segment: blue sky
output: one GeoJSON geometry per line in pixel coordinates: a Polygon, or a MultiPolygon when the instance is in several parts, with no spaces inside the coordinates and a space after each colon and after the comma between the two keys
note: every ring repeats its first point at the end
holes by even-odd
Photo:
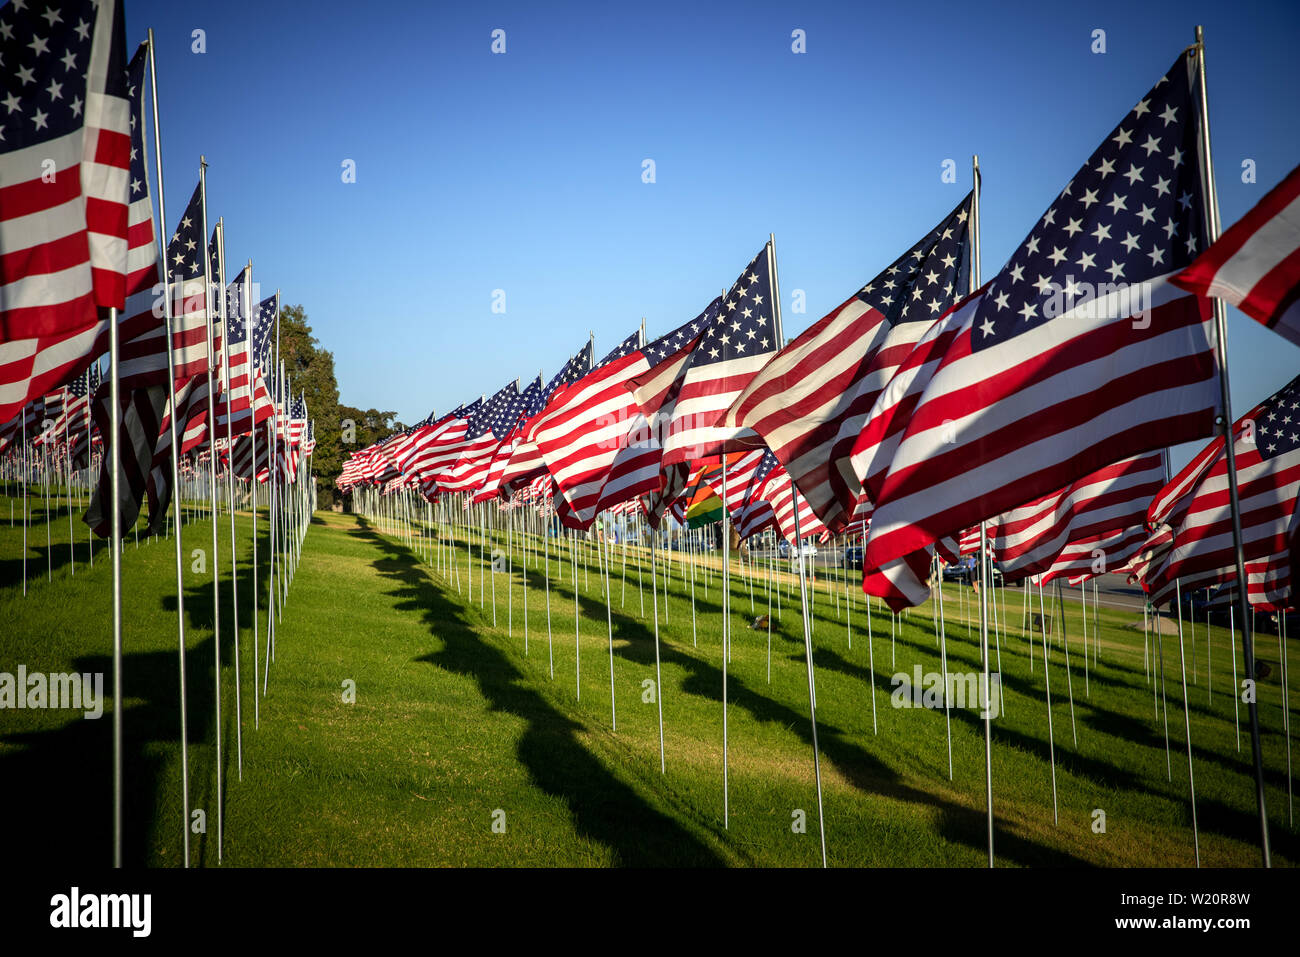
{"type": "MultiPolygon", "coordinates": [[[[305,307],[320,342],[334,352],[342,402],[395,410],[409,422],[543,370],[548,377],[594,332],[598,353],[632,332],[644,315],[651,336],[695,316],[775,233],[788,338],[840,303],[932,227],[971,188],[970,155],[981,159],[983,274],[991,278],[1090,152],[1205,25],[1214,152],[1224,223],[1233,222],[1300,161],[1294,70],[1300,4],[1092,3],[1087,13],[1046,4],[576,4],[475,4],[462,11],[427,3],[169,3],[126,0],[129,43],[155,28],[169,221],[175,221],[195,181],[200,152],[209,162],[209,218],[226,218],[228,262],[255,261],[255,279],[305,307]],[[1257,183],[1240,181],[1244,159],[1255,160],[1257,183]],[[807,312],[789,311],[795,289],[806,291],[807,312]],[[791,52],[794,29],[806,31],[806,54],[791,52]],[[1106,53],[1091,52],[1093,30],[1106,31],[1106,53]],[[505,30],[506,53],[493,55],[491,33],[505,30]],[[957,183],[940,182],[946,159],[956,161],[957,183]],[[642,182],[644,159],[655,160],[656,183],[642,182]],[[343,161],[356,163],[356,183],[342,183],[343,161]],[[195,29],[205,30],[206,53],[192,53],[195,29]],[[505,314],[491,311],[497,289],[505,291],[505,314]]],[[[1239,414],[1300,372],[1300,350],[1233,311],[1228,319],[1234,413],[1239,414]]]]}

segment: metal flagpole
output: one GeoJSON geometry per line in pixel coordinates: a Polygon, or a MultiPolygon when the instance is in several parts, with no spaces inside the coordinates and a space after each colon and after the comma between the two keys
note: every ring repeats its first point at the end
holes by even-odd
{"type": "Polygon", "coordinates": [[[222,375],[225,394],[227,450],[230,461],[226,470],[231,541],[232,579],[231,585],[233,648],[235,674],[237,778],[242,781],[242,706],[241,693],[237,585],[238,581],[233,458],[233,424],[232,393],[230,376],[231,348],[231,336],[226,293],[226,278],[224,232],[224,218],[219,218],[217,224],[220,310],[223,335],[223,350],[222,375]]]}
{"type": "MultiPolygon", "coordinates": [[[[724,827],[729,829],[729,774],[728,705],[727,691],[728,679],[727,665],[730,657],[730,624],[729,620],[730,596],[729,561],[730,553],[730,535],[726,505],[727,497],[727,465],[725,452],[721,457],[721,497],[723,505],[720,523],[723,542],[723,568],[721,601],[722,617],[722,680],[723,729],[724,827]]],[[[728,290],[723,288],[722,299],[726,298],[728,290]]],[[[780,333],[778,324],[778,342],[780,333]]]]}
{"type": "MultiPolygon", "coordinates": [[[[114,868],[122,868],[123,745],[122,633],[120,469],[120,462],[112,462],[110,471],[112,504],[111,518],[113,635],[113,661],[114,683],[113,706],[113,798],[114,868]]],[[[114,413],[109,416],[109,444],[111,456],[120,456],[119,397],[119,360],[118,309],[109,308],[110,350],[110,406],[114,413]]]]}
{"type": "MultiPolygon", "coordinates": [[[[608,570],[608,549],[603,529],[597,542],[599,549],[598,555],[602,566],[600,570],[604,572],[605,598],[606,596],[611,692],[611,720],[612,730],[617,731],[615,697],[614,656],[612,625],[611,591],[608,570]]],[[[656,698],[659,690],[656,685],[656,698]]]]}
{"type": "MultiPolygon", "coordinates": [[[[1189,702],[1187,688],[1181,608],[1181,594],[1180,579],[1175,579],[1176,598],[1179,610],[1179,622],[1178,620],[1181,680],[1184,702],[1185,729],[1188,761],[1189,786],[1196,867],[1200,868],[1199,845],[1199,833],[1196,809],[1196,798],[1190,729],[1189,702]]],[[[1239,579],[1239,591],[1244,591],[1245,579],[1239,579]]]]}
{"type": "MultiPolygon", "coordinates": [[[[1233,538],[1238,586],[1237,603],[1243,618],[1242,631],[1243,660],[1248,680],[1256,680],[1253,629],[1248,623],[1249,613],[1242,529],[1235,456],[1228,367],[1226,310],[1222,299],[1213,298],[1212,303],[1216,332],[1222,412],[1219,423],[1224,439],[1229,487],[1233,538]]],[[[1195,29],[1195,48],[1200,104],[1200,128],[1201,172],[1207,202],[1205,211],[1207,240],[1211,245],[1219,238],[1220,222],[1210,138],[1203,30],[1199,24],[1195,29]]],[[[1264,867],[1271,867],[1271,853],[1265,795],[1257,701],[1254,695],[1247,704],[1253,757],[1262,860],[1264,867]]]]}
{"type": "Polygon", "coordinates": [[[1070,666],[1066,616],[1059,579],[1055,582],[1055,588],[1058,600],[1061,623],[1060,636],[1064,654],[1065,669],[1067,676],[1067,684],[1070,706],[1072,737],[1074,748],[1078,747],[1074,704],[1072,694],[1072,680],[1070,666]]]}
{"type": "MultiPolygon", "coordinates": [[[[178,437],[176,420],[178,411],[175,405],[175,369],[172,306],[172,291],[169,265],[165,251],[167,243],[159,242],[159,254],[164,293],[164,319],[167,347],[169,428],[174,521],[180,705],[180,731],[182,778],[182,795],[183,867],[189,867],[189,784],[186,669],[182,528],[183,494],[180,478],[178,437]]],[[[166,221],[153,32],[151,27],[148,31],[149,60],[156,173],[158,192],[158,208],[161,226],[160,233],[165,234],[166,221]]]]}
{"type": "MultiPolygon", "coordinates": [[[[207,401],[208,410],[209,484],[212,526],[214,682],[216,760],[215,764],[216,778],[217,841],[218,863],[222,858],[223,799],[222,794],[221,691],[218,506],[216,475],[216,429],[214,393],[215,372],[212,347],[214,338],[211,258],[206,248],[203,252],[205,288],[206,355],[207,359],[208,390],[207,401]]],[[[202,242],[208,243],[206,197],[206,159],[200,156],[200,182],[202,202],[202,242]]]]}
{"type": "MultiPolygon", "coordinates": [[[[816,713],[815,675],[812,648],[812,636],[808,598],[807,574],[802,546],[802,533],[800,510],[798,502],[799,492],[791,483],[791,497],[794,509],[795,535],[795,546],[799,553],[798,562],[808,690],[809,694],[810,714],[822,863],[825,869],[827,862],[822,786],[816,713]]],[[[773,308],[778,348],[784,348],[784,340],[774,235],[770,233],[768,247],[769,267],[772,280],[773,308]]],[[[725,517],[727,499],[724,483],[723,498],[723,511],[725,517]]],[[[726,459],[723,455],[723,483],[726,481],[726,459]]]]}
{"type": "MultiPolygon", "coordinates": [[[[661,764],[661,775],[666,773],[662,703],[662,687],[660,657],[660,644],[658,610],[657,602],[654,602],[654,629],[656,669],[655,688],[655,693],[658,712],[658,722],[661,764]]],[[[652,531],[651,550],[652,587],[656,587],[656,544],[655,537],[652,531]]]]}
{"type": "Polygon", "coordinates": [[[244,312],[246,340],[249,344],[250,404],[250,416],[251,470],[250,481],[252,516],[252,644],[254,672],[253,696],[255,719],[255,730],[260,728],[260,697],[257,692],[260,682],[260,670],[258,658],[259,616],[258,567],[257,433],[256,410],[256,374],[258,365],[251,317],[253,308],[252,291],[252,262],[249,258],[247,265],[247,282],[244,288],[244,312]]]}
{"type": "Polygon", "coordinates": [[[579,596],[577,576],[577,561],[576,532],[571,528],[569,538],[575,620],[575,697],[580,701],[580,623],[579,596]]]}
{"type": "MultiPolygon", "coordinates": [[[[1053,799],[1054,824],[1059,824],[1059,816],[1057,796],[1056,771],[1054,752],[1054,734],[1050,690],[1050,671],[1049,660],[1048,627],[1041,578],[1037,585],[1038,589],[1040,609],[1040,620],[1043,648],[1043,669],[1044,673],[1046,706],[1049,736],[1049,754],[1051,765],[1051,775],[1053,799]]],[[[1032,579],[1026,578],[1027,587],[1033,587],[1032,579]]]]}
{"type": "MultiPolygon", "coordinates": [[[[991,768],[991,710],[988,635],[988,582],[990,581],[986,526],[982,520],[980,527],[981,552],[980,557],[980,637],[983,672],[985,743],[985,788],[987,819],[988,863],[991,869],[994,865],[994,825],[991,768]]],[[[973,186],[971,226],[971,248],[969,282],[969,293],[975,292],[981,283],[980,210],[981,172],[977,154],[972,159],[973,186]]]]}

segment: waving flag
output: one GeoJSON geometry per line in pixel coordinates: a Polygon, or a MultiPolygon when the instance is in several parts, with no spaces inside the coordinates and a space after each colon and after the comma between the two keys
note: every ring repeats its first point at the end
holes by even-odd
{"type": "MultiPolygon", "coordinates": [[[[1091,564],[1098,549],[1107,566],[1119,570],[1145,538],[1143,534],[1135,543],[1133,531],[1142,527],[1154,495],[1165,485],[1164,454],[1157,452],[1129,458],[1097,470],[1058,491],[999,515],[987,524],[994,559],[1005,564],[1003,574],[1012,579],[1039,574],[1053,568],[1068,546],[1081,542],[1088,543],[1087,558],[1091,564]],[[1119,546],[1113,554],[1106,548],[1119,546]]],[[[1066,565],[1074,570],[1078,558],[1073,552],[1066,565]]]]}
{"type": "Polygon", "coordinates": [[[195,188],[175,232],[169,242],[166,253],[171,284],[169,294],[172,298],[174,372],[178,388],[195,375],[207,375],[209,360],[207,329],[208,292],[203,249],[203,196],[201,182],[195,188]]]}
{"type": "Polygon", "coordinates": [[[828,531],[793,484],[789,476],[782,467],[778,466],[770,471],[759,490],[758,496],[771,504],[775,521],[783,538],[794,543],[806,538],[824,536],[828,531]]]}
{"type": "Polygon", "coordinates": [[[470,419],[457,462],[437,478],[440,485],[447,491],[469,491],[479,488],[486,478],[493,456],[503,441],[517,425],[523,408],[522,400],[516,379],[496,393],[470,419]]]}
{"type": "Polygon", "coordinates": [[[1204,245],[1204,199],[1201,186],[1196,48],[1191,48],[1119,124],[1066,186],[993,282],[964,309],[956,336],[927,382],[898,444],[874,505],[866,562],[878,566],[1039,495],[1046,494],[1117,459],[1212,433],[1219,393],[1205,305],[1168,282],[1204,245]]]}
{"type": "Polygon", "coordinates": [[[54,5],[11,2],[0,8],[0,103],[5,106],[0,129],[0,423],[14,417],[29,400],[82,373],[98,354],[96,343],[107,327],[98,310],[124,307],[126,295],[130,151],[130,113],[126,76],[127,59],[121,8],[115,0],[72,0],[54,5]]]}
{"type": "Polygon", "coordinates": [[[1248,315],[1300,346],[1300,169],[1299,165],[1277,186],[1171,282],[1198,295],[1219,297],[1235,305],[1248,315]]]}
{"type": "Polygon", "coordinates": [[[530,432],[568,507],[556,511],[579,528],[588,528],[594,519],[601,491],[619,451],[625,446],[629,429],[640,410],[625,387],[625,382],[650,367],[642,351],[642,333],[638,331],[624,340],[587,375],[557,388],[540,414],[533,419],[530,432]]]}
{"type": "MultiPolygon", "coordinates": [[[[776,316],[775,273],[771,243],[764,246],[722,297],[717,316],[703,328],[682,367],[681,378],[663,446],[663,464],[668,465],[762,443],[750,429],[726,424],[727,411],[779,346],[780,333],[776,316]]],[[[658,408],[643,386],[638,400],[647,413],[658,408]]]]}
{"type": "Polygon", "coordinates": [[[973,191],[937,226],[862,289],[791,342],[760,370],[726,413],[725,425],[752,429],[762,437],[808,500],[809,506],[826,525],[840,531],[850,522],[863,488],[849,461],[853,446],[880,392],[923,334],[969,288],[969,229],[974,197],[973,191]]]}
{"type": "MultiPolygon", "coordinates": [[[[226,288],[226,333],[222,340],[218,360],[220,366],[228,366],[229,394],[223,394],[215,412],[219,431],[224,432],[228,418],[232,434],[237,435],[248,431],[271,416],[273,412],[269,394],[253,360],[253,343],[250,338],[250,308],[251,284],[247,265],[226,288]]],[[[274,298],[262,301],[258,308],[259,318],[268,303],[274,304],[274,298]]],[[[221,377],[224,382],[227,373],[223,371],[221,377]]]]}
{"type": "Polygon", "coordinates": [[[700,316],[648,344],[640,352],[650,368],[631,377],[624,383],[633,398],[622,415],[631,423],[605,479],[595,510],[599,511],[613,504],[633,498],[645,497],[643,504],[652,527],[658,528],[665,508],[685,490],[689,469],[686,462],[666,464],[664,460],[663,429],[671,421],[680,393],[690,353],[710,323],[717,318],[722,299],[715,299],[700,316]]]}
{"type": "Polygon", "coordinates": [[[545,463],[532,435],[533,423],[547,404],[554,393],[560,386],[576,381],[592,370],[593,358],[592,343],[590,339],[582,348],[567,361],[560,371],[546,384],[539,397],[537,411],[526,417],[519,427],[509,459],[502,473],[499,486],[509,493],[526,487],[546,471],[545,463]]]}
{"type": "MultiPolygon", "coordinates": [[[[472,497],[472,502],[485,502],[496,498],[501,491],[501,480],[509,463],[516,444],[521,440],[520,427],[517,423],[509,432],[493,454],[482,484],[472,497]]],[[[540,411],[543,386],[540,374],[519,397],[517,422],[529,419],[540,411]]]]}
{"type": "MultiPolygon", "coordinates": [[[[1300,488],[1300,376],[1235,422],[1233,432],[1244,558],[1250,561],[1288,553],[1295,531],[1295,507],[1300,488]]],[[[1157,594],[1176,579],[1236,565],[1224,438],[1220,435],[1205,447],[1154,499],[1147,515],[1153,538],[1170,529],[1173,538],[1142,578],[1145,587],[1157,594]]]]}
{"type": "Polygon", "coordinates": [[[393,450],[393,457],[400,471],[434,482],[457,462],[465,442],[470,420],[481,408],[484,400],[480,397],[471,403],[462,406],[430,425],[419,427],[393,450]]]}
{"type": "Polygon", "coordinates": [[[768,475],[780,465],[770,450],[764,448],[741,452],[730,453],[726,458],[726,496],[723,496],[722,469],[713,469],[704,473],[704,479],[725,503],[727,512],[741,539],[747,538],[774,524],[775,516],[771,504],[761,496],[768,475]]]}

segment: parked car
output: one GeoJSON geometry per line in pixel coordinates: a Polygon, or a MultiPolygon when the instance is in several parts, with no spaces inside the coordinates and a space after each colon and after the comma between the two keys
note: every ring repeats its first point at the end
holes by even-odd
{"type": "Polygon", "coordinates": [[[969,581],[974,563],[968,556],[952,564],[944,564],[942,573],[944,581],[964,583],[969,581]]]}
{"type": "Polygon", "coordinates": [[[851,569],[855,569],[859,570],[863,568],[863,548],[860,546],[851,546],[844,549],[842,557],[843,567],[851,569]]]}

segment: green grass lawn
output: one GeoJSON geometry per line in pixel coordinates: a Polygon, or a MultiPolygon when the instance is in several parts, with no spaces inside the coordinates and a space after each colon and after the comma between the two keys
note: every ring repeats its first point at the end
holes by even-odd
{"type": "MultiPolygon", "coordinates": [[[[768,608],[768,578],[751,581],[732,573],[732,658],[728,666],[729,826],[724,828],[720,571],[716,558],[696,564],[693,628],[690,567],[674,554],[667,601],[658,591],[666,774],[660,771],[658,711],[646,689],[656,676],[648,552],[614,546],[611,572],[615,730],[611,713],[609,620],[594,546],[579,554],[576,661],[573,571],[566,543],[560,565],[550,544],[550,631],[540,540],[531,538],[526,576],[515,539],[513,574],[492,573],[460,536],[447,579],[434,541],[355,516],[317,515],[277,631],[276,656],[254,728],[251,513],[238,514],[243,767],[236,761],[235,658],[230,625],[229,515],[220,516],[225,865],[719,865],[818,866],[820,857],[805,657],[795,589],[785,574],[775,581],[769,682],[767,633],[747,626],[768,608]],[[355,682],[355,704],[343,700],[346,682],[355,682]]],[[[1194,863],[1177,636],[1163,639],[1170,751],[1167,765],[1164,718],[1144,667],[1142,619],[1103,609],[1100,660],[1083,669],[1079,607],[1066,603],[1071,673],[1054,636],[1050,664],[1059,823],[1054,822],[1041,640],[1021,636],[1020,592],[1006,591],[1007,627],[991,651],[1002,678],[1003,712],[993,724],[992,762],[998,864],[1190,866],[1194,863]],[[1097,809],[1105,812],[1105,833],[1093,831],[1097,809]]],[[[831,865],[982,866],[986,861],[983,721],[972,708],[951,711],[953,779],[949,780],[944,711],[891,707],[891,675],[941,669],[930,605],[908,612],[891,635],[891,616],[824,576],[815,585],[814,653],[827,850],[831,865]]],[[[173,867],[181,862],[182,818],[174,541],[127,535],[124,555],[125,851],[128,863],[173,867]]],[[[67,711],[0,711],[1,837],[8,852],[102,863],[110,859],[110,717],[92,721],[67,711]]],[[[48,552],[42,500],[29,533],[27,596],[22,595],[22,530],[8,525],[9,499],[0,498],[0,672],[103,671],[111,695],[110,561],[101,544],[90,568],[85,528],[76,517],[73,569],[66,509],[52,508],[48,552]]],[[[1245,709],[1237,748],[1228,635],[1197,625],[1196,682],[1186,644],[1201,864],[1251,867],[1260,860],[1245,709]]],[[[183,535],[191,806],[207,813],[207,833],[191,835],[192,864],[217,866],[211,561],[198,573],[191,566],[211,545],[211,524],[196,518],[183,535]]],[[[1277,636],[1260,635],[1258,655],[1273,671],[1259,686],[1274,863],[1290,864],[1300,853],[1289,817],[1277,636]]],[[[966,626],[973,604],[948,585],[945,600],[950,671],[979,671],[978,630],[966,626]]],[[[259,517],[262,643],[265,639],[266,510],[259,517]]]]}

